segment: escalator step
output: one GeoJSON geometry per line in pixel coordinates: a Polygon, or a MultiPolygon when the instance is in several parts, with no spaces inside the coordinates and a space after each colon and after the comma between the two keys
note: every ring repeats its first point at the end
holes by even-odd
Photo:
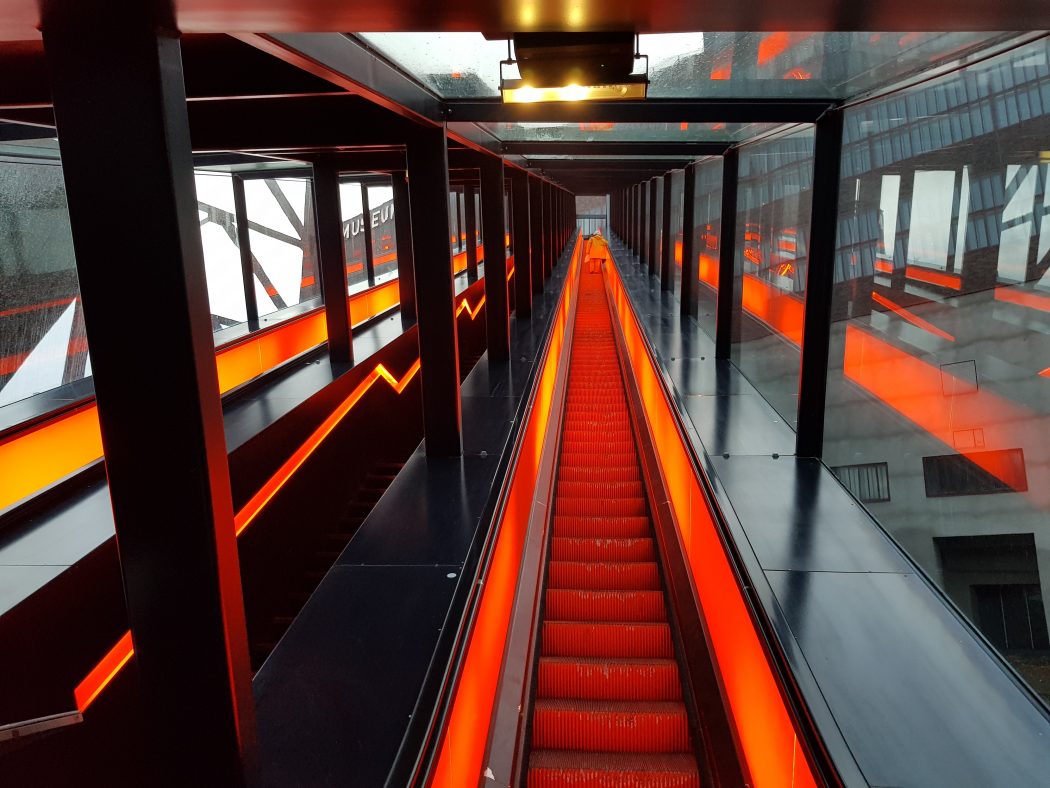
{"type": "Polygon", "coordinates": [[[644,622],[660,622],[668,619],[662,590],[587,590],[556,588],[549,588],[545,594],[546,613],[552,620],[567,621],[644,622]]]}
{"type": "Polygon", "coordinates": [[[677,701],[683,699],[677,662],[672,659],[631,659],[543,657],[539,660],[537,696],[548,698],[573,698],[595,700],[677,701]]]}
{"type": "Polygon", "coordinates": [[[688,720],[684,704],[680,702],[569,700],[564,699],[538,699],[535,704],[533,723],[533,745],[540,749],[666,753],[687,750],[689,746],[688,720]]]}
{"type": "Polygon", "coordinates": [[[558,480],[559,484],[566,482],[587,482],[599,478],[608,482],[617,482],[636,481],[641,479],[641,471],[637,466],[621,468],[615,468],[575,466],[569,466],[561,465],[558,470],[558,480]]]}
{"type": "Polygon", "coordinates": [[[661,590],[660,577],[656,562],[581,562],[551,561],[549,571],[548,582],[549,588],[560,589],[617,590],[661,590]]]}
{"type": "Polygon", "coordinates": [[[594,622],[568,622],[545,620],[542,626],[542,655],[547,656],[598,657],[621,658],[673,658],[673,651],[669,623],[616,623],[594,622]]]}
{"type": "Polygon", "coordinates": [[[646,495],[641,480],[625,482],[606,480],[603,474],[597,476],[601,480],[575,481],[559,482],[558,495],[571,498],[640,498],[646,495]]]}
{"type": "Polygon", "coordinates": [[[639,561],[654,561],[656,557],[652,538],[619,539],[599,538],[570,538],[555,536],[552,541],[550,560],[565,561],[599,561],[616,562],[639,561]]]}
{"type": "Polygon", "coordinates": [[[554,520],[554,537],[599,538],[643,538],[651,535],[649,518],[644,516],[608,516],[562,515],[556,514],[554,520]]]}
{"type": "Polygon", "coordinates": [[[640,496],[627,498],[569,498],[558,496],[555,506],[555,515],[596,516],[618,516],[623,517],[644,516],[647,511],[645,498],[640,496]]]}
{"type": "Polygon", "coordinates": [[[574,751],[534,750],[530,755],[527,788],[643,788],[700,788],[701,783],[695,757],[689,753],[595,753],[574,751]]]}

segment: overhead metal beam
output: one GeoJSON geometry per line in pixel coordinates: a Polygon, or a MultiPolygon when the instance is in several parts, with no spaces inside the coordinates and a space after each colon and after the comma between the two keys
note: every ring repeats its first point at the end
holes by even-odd
{"type": "Polygon", "coordinates": [[[529,155],[540,156],[544,155],[601,156],[632,156],[640,159],[650,156],[675,156],[686,159],[712,155],[722,155],[731,143],[727,142],[620,142],[592,140],[567,141],[508,141],[501,144],[501,153],[509,155],[529,155]]]}
{"type": "Polygon", "coordinates": [[[675,169],[681,169],[693,160],[687,157],[682,159],[638,160],[610,159],[583,160],[571,159],[556,159],[528,160],[529,170],[542,169],[557,171],[561,176],[563,171],[598,171],[602,172],[629,171],[633,172],[646,171],[655,171],[661,173],[675,169]]]}
{"type": "Polygon", "coordinates": [[[444,103],[445,118],[449,121],[494,122],[560,122],[679,123],[683,122],[740,123],[812,123],[834,104],[829,99],[789,99],[771,100],[725,99],[672,100],[650,99],[634,102],[599,102],[504,104],[498,99],[479,100],[451,100],[444,103]]]}

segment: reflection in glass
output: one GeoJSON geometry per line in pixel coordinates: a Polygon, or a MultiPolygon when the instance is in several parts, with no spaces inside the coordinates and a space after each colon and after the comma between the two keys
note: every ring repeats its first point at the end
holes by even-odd
{"type": "Polygon", "coordinates": [[[307,178],[250,178],[245,181],[245,195],[259,315],[264,316],[285,308],[319,298],[321,293],[317,262],[315,223],[312,187],[307,178]]]}
{"type": "Polygon", "coordinates": [[[232,174],[223,172],[195,171],[195,184],[213,332],[247,321],[247,312],[238,239],[232,174]]]}
{"type": "Polygon", "coordinates": [[[888,494],[865,505],[1042,695],[1050,698],[1050,653],[1042,578],[1050,575],[1050,250],[1050,46],[1045,39],[846,112],[823,458],[831,466],[886,465],[888,494]]]}
{"type": "Polygon", "coordinates": [[[722,177],[723,168],[721,156],[700,161],[695,168],[694,223],[694,251],[697,256],[697,303],[698,307],[697,318],[701,330],[713,340],[715,336],[715,327],[718,283],[721,225],[722,177]]]}
{"type": "Polygon", "coordinates": [[[393,192],[387,176],[386,183],[370,183],[367,187],[369,211],[368,221],[372,238],[374,274],[374,283],[378,285],[398,277],[395,224],[394,213],[393,192]]]}
{"type": "Polygon", "coordinates": [[[736,292],[740,294],[739,330],[732,344],[732,360],[789,425],[796,424],[799,374],[812,195],[814,129],[808,126],[799,131],[742,147],[739,154],[737,232],[734,267],[736,292]]]}
{"type": "Polygon", "coordinates": [[[3,158],[0,162],[0,407],[91,376],[76,267],[57,142],[50,139],[3,145],[3,158]]]}
{"type": "Polygon", "coordinates": [[[685,170],[674,170],[671,174],[671,202],[669,208],[670,212],[671,244],[671,259],[672,291],[681,296],[682,252],[683,248],[682,237],[683,228],[682,213],[684,194],[684,186],[685,170]]]}

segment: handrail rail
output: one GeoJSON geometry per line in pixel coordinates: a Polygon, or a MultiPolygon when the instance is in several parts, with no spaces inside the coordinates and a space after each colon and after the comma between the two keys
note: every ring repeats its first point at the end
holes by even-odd
{"type": "Polygon", "coordinates": [[[11,741],[83,722],[83,713],[78,710],[73,710],[16,722],[0,725],[0,742],[11,741]]]}

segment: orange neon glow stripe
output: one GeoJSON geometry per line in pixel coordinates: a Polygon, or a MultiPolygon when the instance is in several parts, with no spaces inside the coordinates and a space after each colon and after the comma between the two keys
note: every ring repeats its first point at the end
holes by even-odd
{"type": "Polygon", "coordinates": [[[872,296],[873,301],[889,309],[908,322],[926,331],[949,341],[955,341],[955,337],[925,320],[904,307],[899,305],[878,293],[873,291],[872,296]]]}
{"type": "Polygon", "coordinates": [[[882,273],[892,274],[894,271],[894,267],[892,262],[887,260],[876,259],[874,263],[874,269],[882,273]]]}
{"type": "Polygon", "coordinates": [[[961,277],[953,274],[944,273],[910,265],[907,265],[905,271],[906,277],[950,289],[960,290],[962,286],[962,282],[961,277]]]}
{"type": "Polygon", "coordinates": [[[49,308],[53,307],[66,306],[77,298],[63,298],[20,307],[16,307],[0,311],[0,318],[49,308]]]}
{"type": "Polygon", "coordinates": [[[131,631],[125,633],[96,666],[80,683],[74,690],[74,697],[78,711],[84,712],[131,658],[134,653],[131,631]]]}
{"type": "MultiPolygon", "coordinates": [[[[291,477],[362,398],[373,385],[382,378],[400,395],[422,367],[418,358],[401,379],[396,379],[382,364],[378,364],[372,371],[278,470],[235,516],[234,521],[236,535],[240,535],[291,477]]],[[[134,654],[130,630],[128,631],[89,673],[73,692],[79,709],[82,713],[116,676],[134,654]]]]}
{"type": "Polygon", "coordinates": [[[804,305],[802,301],[751,274],[745,274],[743,278],[742,297],[742,305],[744,310],[771,328],[794,345],[801,346],[804,320],[804,305]]]}
{"type": "Polygon", "coordinates": [[[1037,310],[1050,312],[1050,296],[1040,294],[1027,290],[1021,290],[1008,287],[997,287],[994,291],[994,299],[1037,310]]]}
{"type": "Polygon", "coordinates": [[[455,313],[455,317],[459,318],[459,315],[466,311],[471,320],[474,320],[487,300],[484,294],[473,309],[471,309],[466,297],[463,298],[458,307],[455,313]]]}
{"type": "Polygon", "coordinates": [[[234,517],[235,533],[239,536],[253,521],[267,504],[287,482],[375,383],[382,379],[386,381],[399,395],[421,368],[421,362],[418,358],[399,381],[380,362],[372,371],[281,466],[277,471],[234,517]]]}
{"type": "Polygon", "coordinates": [[[1039,375],[1045,377],[1050,377],[1050,367],[1048,367],[1040,372],[1039,375]]]}

